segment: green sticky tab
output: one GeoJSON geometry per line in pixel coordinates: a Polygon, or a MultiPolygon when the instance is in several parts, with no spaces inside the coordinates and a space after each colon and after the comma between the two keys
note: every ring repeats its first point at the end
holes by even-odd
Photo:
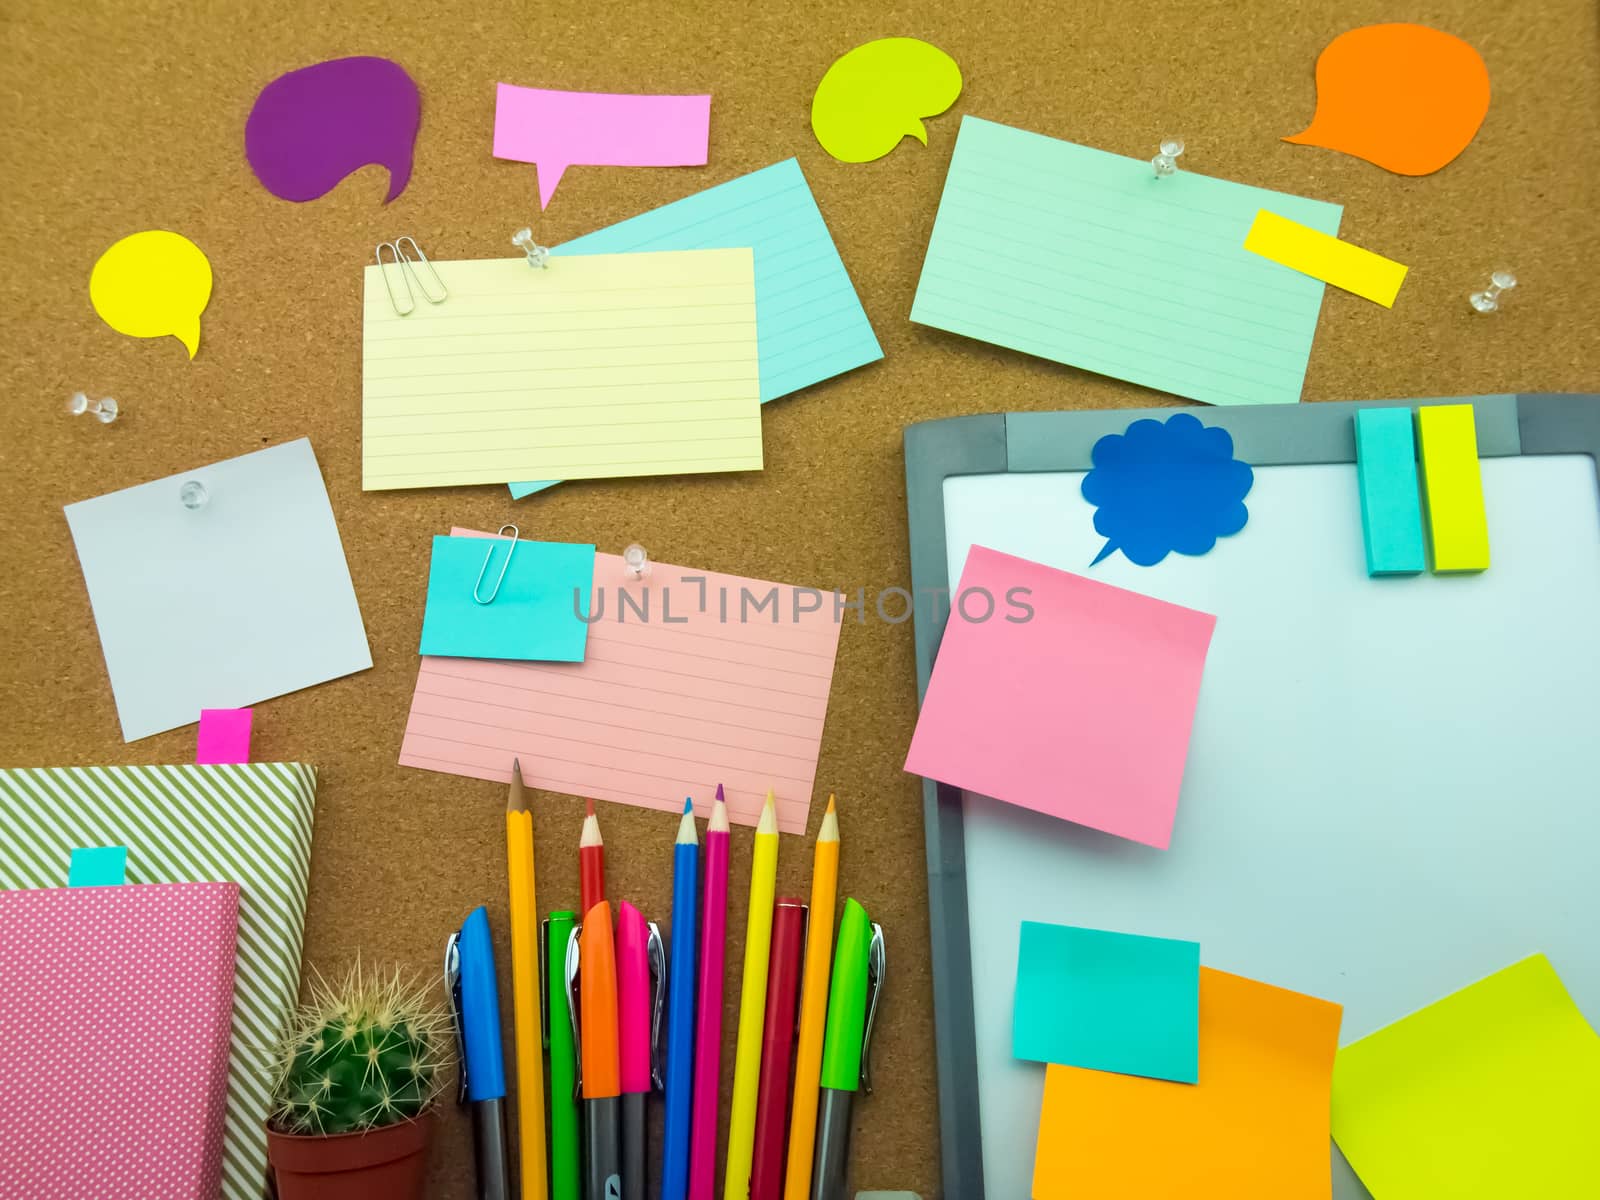
{"type": "Polygon", "coordinates": [[[114,886],[125,884],[128,848],[124,846],[74,848],[71,852],[68,881],[68,887],[103,886],[114,886]]]}

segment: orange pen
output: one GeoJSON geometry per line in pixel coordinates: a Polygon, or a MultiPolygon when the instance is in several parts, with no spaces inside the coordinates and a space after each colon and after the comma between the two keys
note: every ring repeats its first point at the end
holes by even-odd
{"type": "Polygon", "coordinates": [[[585,1106],[586,1159],[586,1196],[591,1200],[604,1200],[621,1195],[620,1134],[621,1101],[617,977],[610,904],[602,900],[588,911],[569,951],[568,972],[569,989],[575,981],[579,996],[576,1007],[580,1065],[580,1087],[585,1106]],[[576,946],[575,962],[570,950],[576,946]]]}

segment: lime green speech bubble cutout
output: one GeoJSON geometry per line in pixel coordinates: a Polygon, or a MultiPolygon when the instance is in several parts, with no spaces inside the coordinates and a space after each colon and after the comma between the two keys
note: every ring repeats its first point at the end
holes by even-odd
{"type": "Polygon", "coordinates": [[[890,153],[903,137],[910,135],[926,146],[927,136],[922,118],[938,115],[952,106],[962,90],[962,75],[956,62],[945,52],[917,38],[882,38],[857,47],[836,60],[820,80],[812,101],[811,122],[818,141],[829,154],[842,161],[856,163],[872,161],[890,153]]]}
{"type": "Polygon", "coordinates": [[[146,338],[172,336],[181,341],[192,360],[200,343],[200,317],[210,298],[213,280],[210,262],[200,248],[184,236],[164,230],[146,230],[121,239],[105,251],[94,265],[89,286],[91,302],[99,316],[113,329],[128,336],[146,338]]]}

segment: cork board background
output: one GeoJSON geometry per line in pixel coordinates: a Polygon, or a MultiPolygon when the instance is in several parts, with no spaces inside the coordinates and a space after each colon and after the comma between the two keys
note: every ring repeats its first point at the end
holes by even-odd
{"type": "MultiPolygon", "coordinates": [[[[306,959],[334,967],[356,952],[436,973],[444,936],[480,901],[504,933],[503,788],[394,765],[412,688],[431,534],[518,520],[525,536],[593,542],[614,552],[635,539],[660,559],[799,584],[874,591],[909,584],[900,437],[908,422],[979,411],[1152,406],[1161,395],[908,324],[907,315],[960,114],[970,113],[1144,158],[1170,132],[1188,139],[1184,168],[1345,204],[1343,235],[1412,267],[1394,311],[1329,290],[1305,386],[1305,401],[1600,388],[1596,271],[1600,206],[1600,44],[1593,0],[1384,4],[1361,0],[1126,0],[679,5],[472,2],[170,4],[8,0],[0,14],[0,174],[3,181],[0,604],[7,652],[0,670],[0,764],[25,765],[192,761],[193,729],[123,745],[62,504],[309,434],[336,511],[376,665],[369,671],[258,707],[256,757],[311,761],[321,770],[306,959]],[[376,242],[409,232],[437,259],[510,255],[509,233],[531,219],[541,242],[555,243],[791,155],[798,155],[886,352],[885,361],[766,407],[764,473],[569,485],[515,505],[499,487],[363,494],[359,489],[361,269],[376,242]],[[1487,58],[1495,97],[1475,144],[1436,177],[1401,179],[1355,158],[1278,141],[1310,121],[1315,54],[1345,28],[1386,20],[1419,20],[1464,36],[1487,58]],[[242,158],[242,125],[259,87],[285,70],[345,54],[383,54],[404,63],[423,89],[423,120],[411,186],[385,208],[386,175],[371,167],[309,205],[280,202],[257,184],[242,158]],[[541,217],[531,167],[490,157],[495,81],[580,89],[714,92],[711,159],[706,169],[573,168],[541,217]],[[855,167],[827,158],[808,132],[809,94],[831,60],[864,39],[893,34],[921,35],[955,56],[967,82],[955,109],[884,161],[855,167]],[[175,342],[125,339],[99,322],[86,297],[92,262],[117,237],[152,226],[183,231],[209,254],[217,281],[193,363],[175,342]],[[1479,318],[1465,301],[1503,261],[1522,281],[1502,314],[1479,318]],[[126,415],[110,428],[62,414],[72,390],[117,397],[126,415]]],[[[887,929],[891,976],[873,1063],[879,1093],[856,1108],[855,1186],[940,1192],[919,786],[899,770],[916,711],[911,626],[846,621],[810,825],[831,789],[841,797],[844,891],[859,896],[887,929]]],[[[673,817],[607,807],[610,890],[666,920],[673,817]]],[[[536,814],[541,905],[573,902],[581,800],[539,795],[536,814]]],[[[468,1123],[451,1106],[437,1141],[430,1196],[473,1195],[468,1123]]],[[[779,892],[806,893],[810,843],[783,839],[779,892]]],[[[742,930],[751,831],[735,832],[730,929],[742,930]]]]}

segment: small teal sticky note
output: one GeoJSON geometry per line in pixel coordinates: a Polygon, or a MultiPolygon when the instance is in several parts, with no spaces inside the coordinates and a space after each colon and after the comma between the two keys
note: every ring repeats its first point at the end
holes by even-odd
{"type": "Polygon", "coordinates": [[[128,849],[125,845],[102,847],[76,848],[71,851],[68,880],[68,887],[105,886],[114,886],[125,884],[128,849]]]}
{"type": "MultiPolygon", "coordinates": [[[[791,158],[551,248],[554,255],[592,254],[750,247],[754,257],[760,390],[763,404],[882,358],[882,351],[798,162],[791,158]]],[[[554,481],[510,483],[515,499],[554,486],[554,481]]]]}
{"type": "Polygon", "coordinates": [[[1368,575],[1400,575],[1421,573],[1426,567],[1416,449],[1412,412],[1409,407],[1359,409],[1355,415],[1358,479],[1368,575]]]}
{"type": "Polygon", "coordinates": [[[1015,1058],[1188,1083],[1198,1083],[1199,945],[1195,942],[1031,922],[1022,922],[1014,1006],[1013,1051],[1015,1058]]]}
{"type": "Polygon", "coordinates": [[[424,655],[581,663],[585,655],[588,626],[580,614],[589,613],[595,556],[595,545],[465,536],[435,536],[419,651],[424,655]],[[473,595],[484,597],[494,596],[489,603],[479,603],[473,595]]]}

